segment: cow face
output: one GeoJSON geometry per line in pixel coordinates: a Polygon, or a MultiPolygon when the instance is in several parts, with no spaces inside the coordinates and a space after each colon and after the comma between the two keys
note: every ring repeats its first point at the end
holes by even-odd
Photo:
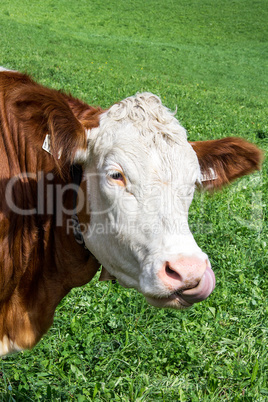
{"type": "Polygon", "coordinates": [[[115,105],[101,116],[99,127],[89,131],[89,153],[85,171],[90,212],[90,223],[84,235],[86,245],[110,274],[116,277],[121,285],[134,288],[146,296],[147,300],[152,304],[159,307],[166,306],[177,308],[183,308],[207,297],[214,290],[215,280],[208,258],[197,245],[189,229],[188,222],[188,212],[193,196],[196,183],[200,181],[200,169],[198,159],[192,147],[187,141],[185,131],[171,113],[163,106],[158,98],[150,94],[142,94],[125,100],[115,105]]]}
{"type": "Polygon", "coordinates": [[[86,245],[112,276],[116,277],[119,283],[126,287],[132,287],[143,293],[150,304],[161,307],[185,308],[208,297],[215,287],[215,277],[206,254],[198,247],[189,229],[188,222],[188,212],[193,196],[196,184],[203,182],[203,188],[218,188],[236,178],[249,173],[259,167],[262,158],[261,153],[255,146],[239,138],[228,138],[217,140],[191,143],[187,143],[186,132],[168,109],[164,107],[158,97],[147,92],[128,98],[113,106],[101,116],[99,126],[88,131],[88,149],[86,154],[77,153],[77,159],[83,160],[86,184],[87,201],[91,217],[86,223],[84,215],[81,222],[89,224],[83,234],[86,245]]]}

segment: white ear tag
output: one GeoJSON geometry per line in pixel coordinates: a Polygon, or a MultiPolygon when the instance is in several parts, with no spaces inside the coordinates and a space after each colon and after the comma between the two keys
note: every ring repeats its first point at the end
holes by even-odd
{"type": "MultiPolygon", "coordinates": [[[[45,138],[44,142],[42,146],[42,149],[46,151],[47,152],[52,155],[51,148],[51,139],[49,134],[47,134],[45,138]]],[[[59,151],[58,155],[58,159],[60,159],[62,152],[63,151],[59,151]]]]}
{"type": "Polygon", "coordinates": [[[42,150],[43,149],[47,152],[51,154],[50,138],[50,136],[48,133],[45,138],[44,142],[42,146],[42,150]]]}
{"type": "Polygon", "coordinates": [[[216,173],[213,168],[210,167],[206,173],[202,173],[201,175],[201,179],[202,183],[204,181],[210,181],[218,179],[218,177],[216,173]]]}

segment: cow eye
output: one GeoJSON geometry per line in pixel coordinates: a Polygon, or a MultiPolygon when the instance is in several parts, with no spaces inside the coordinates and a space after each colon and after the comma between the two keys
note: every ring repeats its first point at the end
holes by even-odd
{"type": "Polygon", "coordinates": [[[122,181],[124,180],[123,175],[119,172],[113,172],[115,173],[111,173],[110,176],[113,180],[122,180],[122,181]]]}
{"type": "Polygon", "coordinates": [[[118,184],[122,186],[124,186],[126,184],[124,175],[120,172],[118,171],[114,171],[109,173],[109,177],[118,184]]]}

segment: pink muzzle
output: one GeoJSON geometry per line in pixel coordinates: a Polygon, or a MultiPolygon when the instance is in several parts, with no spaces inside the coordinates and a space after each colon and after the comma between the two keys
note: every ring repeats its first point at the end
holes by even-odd
{"type": "Polygon", "coordinates": [[[182,305],[189,306],[194,303],[199,302],[207,298],[211,294],[215,287],[215,276],[211,268],[208,260],[202,260],[196,256],[191,257],[185,256],[174,260],[166,261],[158,274],[159,278],[171,292],[177,295],[182,305]]]}

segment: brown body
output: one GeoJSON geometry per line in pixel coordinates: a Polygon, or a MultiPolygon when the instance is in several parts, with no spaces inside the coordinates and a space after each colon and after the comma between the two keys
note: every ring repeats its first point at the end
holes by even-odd
{"type": "MultiPolygon", "coordinates": [[[[43,88],[33,82],[26,76],[10,72],[0,73],[0,190],[1,194],[0,221],[0,341],[6,337],[19,348],[24,349],[33,347],[52,324],[55,309],[59,302],[73,287],[80,286],[90,281],[100,266],[91,254],[75,241],[73,233],[67,234],[65,220],[71,217],[63,214],[63,225],[56,226],[56,210],[45,202],[43,213],[27,216],[14,213],[7,204],[6,197],[9,179],[25,172],[30,173],[30,178],[24,177],[18,178],[12,187],[12,197],[14,204],[22,209],[38,208],[37,183],[41,173],[45,177],[49,172],[55,179],[43,182],[44,200],[47,199],[46,189],[48,184],[52,186],[63,186],[71,180],[69,174],[75,150],[86,147],[83,125],[73,115],[69,106],[76,109],[77,116],[82,119],[86,119],[88,128],[97,125],[100,111],[54,91],[43,88]],[[52,145],[56,154],[62,147],[64,151],[59,161],[41,148],[47,133],[52,135],[52,145]]],[[[73,194],[70,190],[63,195],[65,208],[72,209],[73,194]]]]}

